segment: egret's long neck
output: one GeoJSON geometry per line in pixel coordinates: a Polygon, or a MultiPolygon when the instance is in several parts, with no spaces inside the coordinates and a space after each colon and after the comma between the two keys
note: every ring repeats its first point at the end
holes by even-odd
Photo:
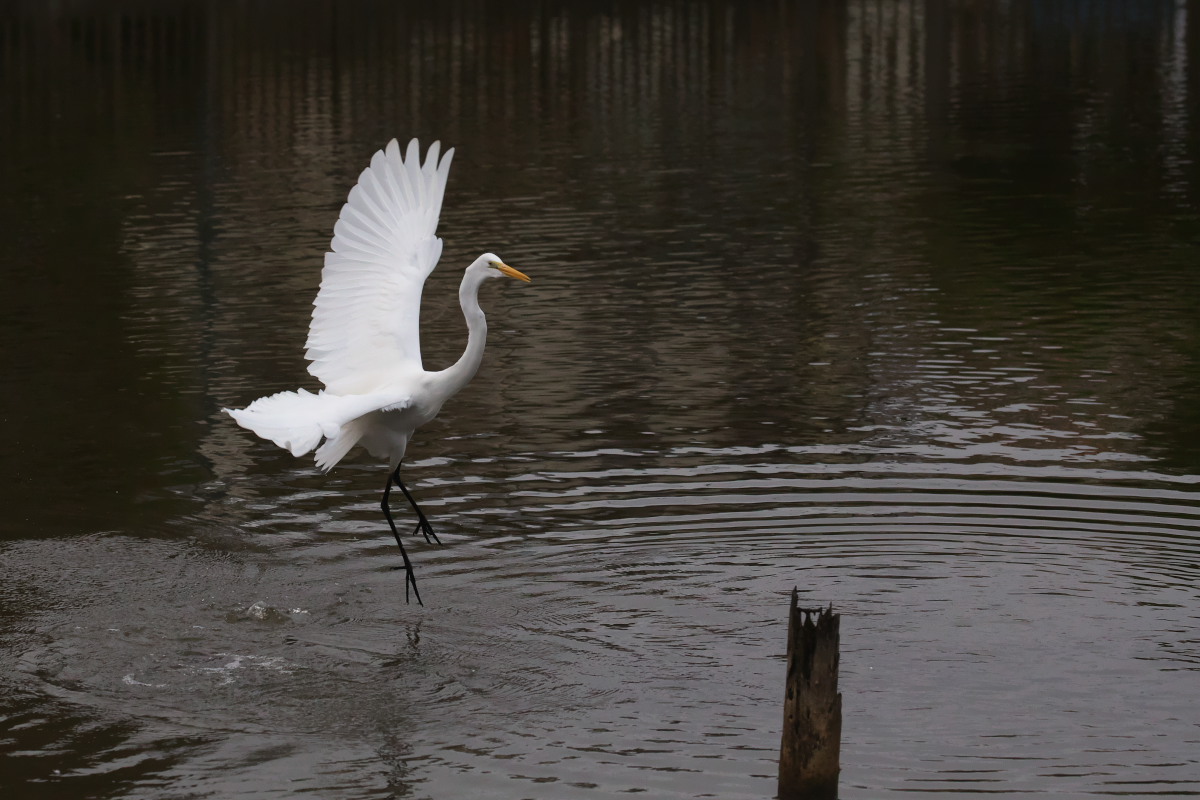
{"type": "Polygon", "coordinates": [[[478,302],[478,292],[481,284],[486,278],[478,274],[468,273],[464,277],[459,290],[460,303],[468,328],[468,342],[464,353],[456,363],[445,370],[447,397],[455,394],[467,385],[475,375],[482,361],[486,342],[487,328],[485,316],[478,302]]]}

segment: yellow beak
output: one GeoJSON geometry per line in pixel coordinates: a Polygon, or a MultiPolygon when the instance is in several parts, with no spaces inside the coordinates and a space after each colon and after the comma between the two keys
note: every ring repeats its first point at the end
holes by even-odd
{"type": "Polygon", "coordinates": [[[506,276],[527,282],[531,282],[531,280],[528,276],[508,265],[501,262],[493,262],[498,270],[506,276]]]}

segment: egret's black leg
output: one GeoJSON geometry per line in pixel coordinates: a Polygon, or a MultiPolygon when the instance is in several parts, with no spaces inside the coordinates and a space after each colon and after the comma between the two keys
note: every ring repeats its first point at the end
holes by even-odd
{"type": "Polygon", "coordinates": [[[412,495],[402,482],[400,478],[400,466],[399,464],[390,477],[402,491],[418,516],[419,520],[413,532],[414,536],[419,530],[423,533],[427,542],[441,544],[427,519],[417,504],[412,495]]]}
{"type": "Polygon", "coordinates": [[[401,553],[406,573],[406,602],[409,602],[409,585],[415,595],[419,605],[423,605],[416,585],[415,576],[412,564],[406,552],[390,511],[389,502],[392,480],[390,475],[382,497],[381,507],[395,538],[401,553]]]}

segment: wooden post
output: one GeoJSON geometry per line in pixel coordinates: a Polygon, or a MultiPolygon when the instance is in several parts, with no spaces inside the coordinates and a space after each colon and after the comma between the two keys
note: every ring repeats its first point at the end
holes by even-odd
{"type": "Polygon", "coordinates": [[[836,800],[838,791],[841,721],[841,696],[838,691],[839,639],[840,616],[833,613],[832,608],[802,609],[797,607],[798,593],[793,589],[790,603],[784,719],[779,766],[778,796],[780,800],[836,800]]]}

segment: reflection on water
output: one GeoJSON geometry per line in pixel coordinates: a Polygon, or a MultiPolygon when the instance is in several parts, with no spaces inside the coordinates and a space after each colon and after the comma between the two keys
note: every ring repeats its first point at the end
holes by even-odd
{"type": "Polygon", "coordinates": [[[774,790],[787,591],[843,610],[844,793],[1200,794],[1197,583],[1200,578],[1200,278],[1197,272],[1197,9],[1192,2],[813,2],[761,6],[716,2],[627,4],[139,3],[12,3],[0,12],[0,219],[9,236],[0,304],[6,433],[0,624],[1,787],[22,797],[431,797],[770,796],[774,790]],[[536,276],[530,292],[486,292],[492,338],[481,375],[412,444],[410,471],[446,547],[413,546],[429,607],[406,606],[377,504],[382,468],[361,460],[326,476],[241,432],[216,410],[307,380],[300,351],[333,219],[357,173],[388,138],[416,136],[458,147],[441,228],[447,252],[426,290],[423,341],[431,368],[451,362],[466,339],[455,297],[459,269],[489,249],[536,276]]]}

